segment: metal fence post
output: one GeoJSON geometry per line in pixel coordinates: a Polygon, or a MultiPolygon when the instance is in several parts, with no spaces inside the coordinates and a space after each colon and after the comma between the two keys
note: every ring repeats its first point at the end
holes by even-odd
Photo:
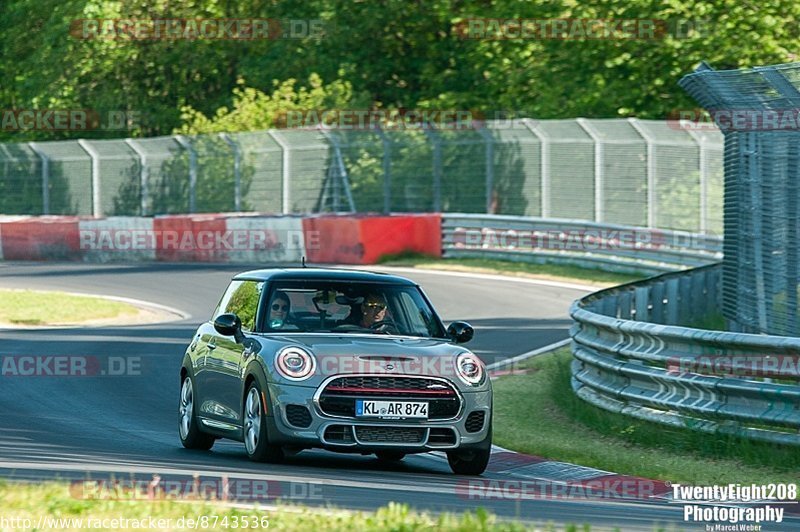
{"type": "Polygon", "coordinates": [[[6,148],[0,143],[0,148],[4,152],[3,161],[3,178],[7,180],[9,173],[9,165],[10,159],[6,148]]]}
{"type": "Polygon", "coordinates": [[[441,188],[442,166],[441,139],[432,129],[427,129],[424,130],[426,136],[431,140],[433,147],[433,197],[433,212],[441,212],[441,188]]]}
{"type": "Polygon", "coordinates": [[[523,119],[522,121],[529,131],[537,137],[540,143],[540,161],[541,193],[541,217],[550,217],[551,205],[550,145],[548,138],[539,130],[533,120],[529,119],[523,119]]]}
{"type": "Polygon", "coordinates": [[[343,191],[350,210],[349,212],[356,212],[355,206],[351,191],[348,177],[339,140],[332,135],[327,131],[320,129],[320,133],[331,145],[333,149],[333,161],[329,164],[328,177],[329,182],[328,185],[333,191],[333,212],[341,212],[341,195],[343,191]]]}
{"type": "Polygon", "coordinates": [[[747,162],[747,166],[743,169],[746,173],[750,195],[750,206],[752,219],[753,243],[752,242],[756,296],[756,312],[759,330],[767,331],[766,297],[764,270],[763,240],[764,236],[761,219],[756,206],[761,204],[763,200],[760,191],[760,187],[755,185],[759,180],[758,143],[757,134],[753,132],[748,132],[743,134],[746,145],[742,150],[744,158],[747,162]]]}
{"type": "Polygon", "coordinates": [[[282,153],[282,214],[291,214],[290,177],[290,149],[289,144],[279,137],[274,130],[268,130],[267,134],[281,147],[282,153]]]}
{"type": "Polygon", "coordinates": [[[479,133],[485,141],[485,165],[486,213],[489,214],[495,214],[493,206],[494,192],[494,140],[493,136],[486,127],[477,129],[479,133]]]}
{"type": "Polygon", "coordinates": [[[241,212],[241,151],[237,143],[226,133],[220,133],[219,135],[232,149],[234,156],[234,208],[235,212],[241,212]]]}
{"type": "Polygon", "coordinates": [[[341,153],[338,142],[335,138],[326,131],[320,129],[320,132],[330,144],[333,149],[333,156],[329,168],[328,176],[329,182],[328,184],[332,193],[332,198],[333,204],[332,208],[333,212],[337,213],[341,211],[341,203],[340,199],[341,195],[341,185],[343,169],[343,163],[341,159],[341,153]]]}
{"type": "Polygon", "coordinates": [[[707,234],[708,228],[707,220],[708,216],[708,180],[707,161],[708,155],[707,140],[706,136],[700,134],[690,128],[685,129],[692,139],[697,143],[698,147],[699,184],[700,190],[699,198],[700,204],[700,216],[699,229],[700,233],[707,234]]]}
{"type": "Polygon", "coordinates": [[[82,148],[90,157],[92,162],[91,167],[92,199],[92,215],[95,217],[101,217],[103,214],[102,210],[101,197],[100,166],[100,153],[84,139],[79,139],[78,143],[82,148]]]}
{"type": "Polygon", "coordinates": [[[142,147],[136,140],[129,138],[124,141],[138,155],[140,162],[140,211],[142,216],[147,216],[149,212],[149,170],[146,151],[142,147]]]}
{"type": "Polygon", "coordinates": [[[380,125],[376,125],[376,132],[380,137],[382,142],[383,150],[382,164],[383,170],[383,193],[384,197],[383,206],[383,210],[384,214],[389,214],[391,211],[391,160],[392,142],[380,127],[380,125]]]}
{"type": "Polygon", "coordinates": [[[39,148],[37,143],[33,142],[28,143],[28,144],[32,151],[40,157],[42,164],[41,176],[42,184],[42,215],[50,215],[50,195],[49,186],[50,164],[49,157],[39,148]]]}
{"type": "Polygon", "coordinates": [[[657,208],[656,195],[656,185],[655,174],[656,170],[655,160],[656,156],[655,149],[655,140],[651,134],[641,125],[638,119],[634,118],[628,118],[629,123],[643,139],[646,144],[646,153],[647,161],[646,170],[647,190],[646,194],[647,210],[647,223],[649,228],[656,227],[657,208]]]}
{"type": "Polygon", "coordinates": [[[595,211],[595,221],[599,223],[604,220],[604,211],[603,206],[604,196],[603,192],[604,180],[604,174],[603,170],[604,160],[604,154],[603,143],[597,133],[585,118],[579,118],[575,120],[581,128],[590,136],[594,143],[594,176],[595,180],[594,187],[595,211]]]}
{"type": "Polygon", "coordinates": [[[174,137],[181,146],[186,149],[189,154],[189,213],[194,213],[196,209],[196,196],[197,174],[197,154],[188,138],[182,135],[179,135],[174,137]]]}

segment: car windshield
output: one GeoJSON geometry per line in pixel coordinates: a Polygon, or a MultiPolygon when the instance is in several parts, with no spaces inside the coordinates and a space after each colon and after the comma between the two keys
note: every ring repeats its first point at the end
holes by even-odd
{"type": "Polygon", "coordinates": [[[262,330],[268,332],[312,332],[385,334],[445,338],[446,334],[439,319],[419,289],[414,286],[401,286],[389,284],[314,280],[310,281],[278,281],[272,283],[266,300],[267,304],[262,330]]]}

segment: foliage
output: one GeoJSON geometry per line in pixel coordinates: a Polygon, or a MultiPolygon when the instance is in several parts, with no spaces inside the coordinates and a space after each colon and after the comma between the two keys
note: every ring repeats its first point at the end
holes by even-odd
{"type": "MultiPolygon", "coordinates": [[[[233,108],[221,107],[209,118],[200,111],[190,106],[185,106],[182,110],[182,126],[177,132],[189,134],[248,131],[290,126],[300,118],[308,116],[309,111],[328,109],[343,109],[350,105],[356,104],[350,82],[337,80],[325,86],[318,74],[312,73],[308,80],[309,88],[305,87],[296,88],[296,79],[289,79],[283,82],[273,81],[273,93],[268,94],[252,87],[245,87],[243,79],[233,91],[233,108]]],[[[362,106],[367,102],[362,98],[362,106]]]]}
{"type": "Polygon", "coordinates": [[[250,331],[254,328],[256,311],[257,311],[259,298],[264,284],[251,281],[243,281],[240,285],[232,294],[226,308],[226,312],[233,312],[240,318],[243,329],[250,331]]]}
{"type": "Polygon", "coordinates": [[[127,131],[2,133],[4,139],[92,136],[150,136],[178,130],[254,130],[269,126],[276,109],[307,105],[337,106],[349,101],[351,95],[365,95],[364,105],[387,108],[505,110],[538,118],[635,116],[661,119],[674,110],[696,107],[675,83],[704,59],[721,69],[792,61],[799,30],[800,4],[786,0],[758,6],[733,0],[678,0],[659,4],[646,0],[573,0],[514,2],[507,0],[457,0],[357,2],[346,0],[311,0],[301,3],[290,0],[221,2],[217,0],[7,0],[0,8],[6,28],[0,37],[0,108],[96,109],[102,115],[111,110],[140,113],[127,131]],[[324,33],[296,34],[294,38],[251,40],[186,40],[76,39],[74,20],[126,18],[211,18],[256,17],[319,21],[324,33]],[[465,39],[457,26],[474,17],[605,19],[657,19],[663,31],[651,39],[465,39]],[[305,97],[301,90],[284,101],[273,96],[295,91],[295,80],[313,80],[305,97]]]}
{"type": "MultiPolygon", "coordinates": [[[[527,530],[531,528],[519,522],[501,520],[480,507],[460,514],[422,512],[413,510],[406,504],[390,503],[371,512],[354,512],[332,508],[312,508],[270,501],[269,509],[246,507],[233,507],[220,501],[184,498],[146,500],[143,493],[140,499],[127,500],[123,497],[116,499],[112,496],[79,498],[74,494],[79,491],[75,483],[50,482],[37,484],[0,485],[0,501],[9,522],[43,521],[46,529],[79,530],[86,527],[90,520],[94,523],[128,520],[128,528],[137,528],[153,520],[167,524],[169,529],[216,528],[246,528],[295,531],[318,530],[343,531],[423,531],[436,530],[459,532],[505,531],[514,532],[527,530]]],[[[548,524],[537,529],[552,531],[563,529],[576,530],[573,524],[558,525],[548,524]]],[[[587,524],[582,530],[590,530],[587,524]]]]}
{"type": "MultiPolygon", "coordinates": [[[[715,68],[726,69],[794,61],[800,4],[782,0],[763,7],[731,0],[676,0],[661,4],[645,0],[569,0],[518,2],[510,0],[457,0],[354,2],[347,0],[270,1],[252,0],[6,0],[0,7],[7,28],[0,36],[0,109],[91,109],[107,127],[111,112],[129,117],[123,128],[76,131],[17,131],[0,129],[0,142],[76,138],[109,138],[252,131],[288,125],[288,112],[317,110],[380,109],[458,110],[542,119],[576,117],[609,118],[633,116],[660,119],[696,105],[676,82],[705,59],[715,68]],[[175,39],[152,40],[80,38],[81,19],[265,18],[319,25],[323,32],[296,33],[286,38],[243,40],[175,39]],[[660,29],[651,39],[504,39],[487,30],[486,38],[465,38],[462,26],[477,18],[650,20],[660,29]]],[[[494,143],[495,197],[484,197],[485,150],[482,138],[464,146],[445,143],[437,154],[430,136],[417,131],[391,137],[391,180],[383,180],[382,139],[374,139],[342,149],[358,211],[384,211],[384,190],[390,190],[389,211],[433,210],[434,191],[439,189],[441,211],[483,212],[486,208],[498,214],[541,215],[536,176],[524,169],[528,158],[514,142],[494,143]]],[[[196,211],[234,210],[232,153],[223,141],[195,139],[200,150],[215,154],[197,174],[196,211]]],[[[0,165],[0,213],[37,213],[43,208],[36,161],[0,165]]],[[[170,159],[151,173],[150,213],[186,212],[189,204],[186,155],[170,159]]],[[[671,228],[696,226],[697,212],[693,205],[698,189],[666,183],[658,191],[666,205],[659,214],[671,228]]],[[[277,185],[266,191],[265,179],[245,160],[240,178],[242,197],[261,186],[261,197],[242,209],[276,210],[277,185]]],[[[108,214],[140,214],[138,168],[133,165],[108,214]]],[[[82,201],[82,194],[68,189],[61,174],[51,177],[51,212],[67,212],[82,201]]],[[[630,191],[605,190],[613,221],[641,224],[643,208],[622,208],[630,191]]],[[[319,181],[324,172],[308,171],[307,180],[319,181]]],[[[721,231],[721,220],[712,219],[712,229],[721,231]]]]}

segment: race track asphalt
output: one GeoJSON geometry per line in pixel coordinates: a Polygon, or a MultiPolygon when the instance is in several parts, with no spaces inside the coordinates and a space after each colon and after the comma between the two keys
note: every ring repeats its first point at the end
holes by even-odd
{"type": "MultiPolygon", "coordinates": [[[[258,464],[248,461],[241,443],[218,441],[211,453],[183,450],[177,435],[178,370],[186,344],[198,324],[208,318],[231,276],[254,265],[157,264],[109,265],[84,264],[0,263],[0,288],[53,289],[136,298],[175,308],[191,316],[181,321],[139,326],[26,330],[1,330],[0,357],[66,355],[95,357],[104,368],[110,356],[120,360],[140,360],[140,374],[113,376],[0,376],[0,478],[17,479],[151,478],[153,474],[183,482],[198,474],[204,479],[228,478],[237,482],[268,482],[270,495],[301,504],[373,510],[392,501],[407,503],[417,509],[436,511],[461,511],[482,506],[503,517],[539,523],[589,523],[600,528],[616,526],[624,530],[652,530],[655,525],[699,530],[699,526],[684,526],[680,507],[664,503],[578,497],[562,500],[472,497],[464,491],[470,479],[452,474],[442,454],[414,455],[397,464],[386,465],[369,456],[339,454],[322,451],[303,451],[279,465],[258,464]]],[[[421,284],[446,323],[460,318],[473,324],[477,333],[469,347],[489,363],[544,346],[568,337],[570,302],[587,291],[567,287],[519,281],[416,272],[406,275],[421,284]]],[[[519,480],[511,472],[486,472],[482,480],[503,482],[519,480]]]]}

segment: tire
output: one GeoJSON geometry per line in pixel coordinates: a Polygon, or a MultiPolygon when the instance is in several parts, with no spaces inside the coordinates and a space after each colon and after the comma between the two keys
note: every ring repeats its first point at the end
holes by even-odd
{"type": "Polygon", "coordinates": [[[487,468],[491,453],[492,430],[490,426],[486,440],[475,446],[465,449],[458,449],[451,451],[447,451],[448,462],[453,473],[460,475],[467,475],[474,476],[481,475],[487,468]]]}
{"type": "Polygon", "coordinates": [[[216,438],[208,434],[204,433],[200,430],[195,408],[194,382],[190,374],[182,381],[179,405],[179,413],[178,426],[180,439],[183,446],[188,449],[206,450],[210,450],[214,444],[216,438]]]}
{"type": "Polygon", "coordinates": [[[402,460],[407,454],[399,451],[379,451],[375,453],[378,460],[384,462],[398,462],[402,460]]]}
{"type": "Polygon", "coordinates": [[[252,461],[278,463],[284,458],[284,454],[280,446],[270,444],[268,435],[267,424],[262,403],[262,391],[257,381],[253,381],[248,388],[245,397],[242,420],[244,420],[243,433],[245,448],[248,456],[252,461]]]}

